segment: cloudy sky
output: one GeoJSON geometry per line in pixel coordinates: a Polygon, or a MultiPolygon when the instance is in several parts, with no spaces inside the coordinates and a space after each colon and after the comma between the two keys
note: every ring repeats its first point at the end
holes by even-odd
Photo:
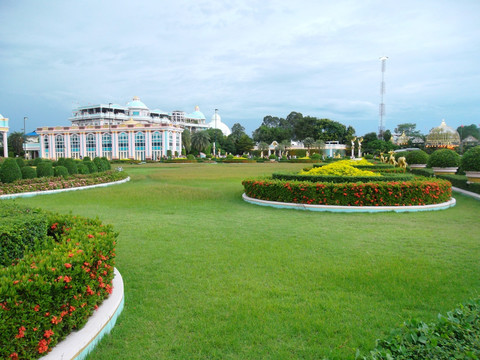
{"type": "Polygon", "coordinates": [[[449,126],[480,124],[480,0],[397,0],[327,1],[323,0],[273,1],[234,0],[156,1],[92,0],[76,1],[54,0],[0,0],[0,113],[9,118],[12,132],[23,129],[23,118],[27,116],[27,132],[41,126],[69,125],[68,119],[74,106],[110,102],[124,105],[136,95],[151,109],[193,111],[196,104],[209,120],[216,107],[227,126],[240,122],[249,134],[259,126],[266,115],[285,117],[293,110],[308,115],[335,120],[354,127],[359,135],[378,130],[381,74],[380,56],[388,56],[385,77],[386,128],[393,130],[398,123],[413,122],[425,133],[445,119],[449,126]]]}

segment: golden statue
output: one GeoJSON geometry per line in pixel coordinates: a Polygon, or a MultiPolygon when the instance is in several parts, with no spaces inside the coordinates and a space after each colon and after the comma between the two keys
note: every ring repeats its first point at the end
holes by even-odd
{"type": "Polygon", "coordinates": [[[404,157],[399,157],[398,160],[398,166],[404,169],[406,169],[406,168],[408,164],[407,165],[406,158],[404,157]]]}
{"type": "Polygon", "coordinates": [[[397,164],[397,160],[396,162],[394,154],[395,152],[393,150],[389,152],[390,156],[388,162],[388,163],[393,165],[394,166],[398,165],[397,164]]]}

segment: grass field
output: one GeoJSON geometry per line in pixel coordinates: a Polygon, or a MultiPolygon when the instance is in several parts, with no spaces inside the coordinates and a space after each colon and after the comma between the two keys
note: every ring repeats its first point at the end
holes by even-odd
{"type": "Polygon", "coordinates": [[[22,204],[99,218],[106,223],[112,223],[120,234],[117,249],[117,266],[125,280],[125,308],[111,334],[105,337],[89,359],[316,359],[326,357],[333,359],[353,359],[357,348],[366,351],[375,345],[375,340],[410,318],[418,318],[428,322],[434,321],[438,313],[453,309],[457,304],[477,295],[480,283],[480,243],[479,226],[480,202],[457,194],[457,206],[448,210],[417,213],[349,214],[308,212],[260,207],[243,202],[241,179],[280,170],[300,170],[303,164],[269,164],[188,164],[146,165],[125,167],[133,179],[129,183],[111,187],[14,200],[22,204]]]}

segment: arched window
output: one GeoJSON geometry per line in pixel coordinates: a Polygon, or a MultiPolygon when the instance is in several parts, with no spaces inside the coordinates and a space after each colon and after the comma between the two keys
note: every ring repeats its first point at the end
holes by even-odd
{"type": "Polygon", "coordinates": [[[162,157],[163,137],[163,133],[159,132],[160,131],[155,131],[152,135],[152,159],[155,160],[160,160],[162,157]]]}
{"type": "Polygon", "coordinates": [[[102,156],[106,157],[109,159],[113,158],[112,157],[112,138],[111,134],[107,133],[104,133],[102,136],[102,156]]]}
{"type": "Polygon", "coordinates": [[[77,158],[78,160],[80,153],[80,138],[77,134],[73,134],[70,138],[70,146],[71,150],[72,158],[77,158]]]}
{"type": "Polygon", "coordinates": [[[64,136],[62,135],[56,135],[55,138],[55,155],[57,159],[65,156],[65,149],[64,136]]]}
{"type": "Polygon", "coordinates": [[[86,137],[87,156],[88,156],[92,159],[96,157],[96,143],[95,134],[91,133],[88,133],[86,137]]]}
{"type": "Polygon", "coordinates": [[[129,158],[128,153],[128,136],[127,134],[122,132],[122,133],[119,134],[118,138],[119,154],[119,158],[122,159],[127,159],[129,158]]]}
{"type": "Polygon", "coordinates": [[[145,134],[141,132],[137,132],[135,135],[135,159],[138,160],[145,160],[145,134]]]}
{"type": "Polygon", "coordinates": [[[48,136],[44,136],[44,147],[46,152],[48,152],[49,148],[49,141],[48,136]]]}

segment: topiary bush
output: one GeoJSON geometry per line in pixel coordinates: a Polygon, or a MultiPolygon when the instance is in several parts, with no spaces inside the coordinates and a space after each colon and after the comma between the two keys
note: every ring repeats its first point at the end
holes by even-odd
{"type": "Polygon", "coordinates": [[[63,167],[64,165],[67,169],[69,174],[72,175],[76,174],[78,173],[78,169],[77,164],[74,159],[70,158],[67,158],[65,161],[63,167]]]}
{"type": "Polygon", "coordinates": [[[106,164],[105,164],[104,160],[99,157],[95,157],[93,161],[94,164],[96,165],[98,172],[102,172],[107,170],[106,168],[106,164]]]}
{"type": "Polygon", "coordinates": [[[88,174],[90,173],[89,170],[88,166],[87,166],[83,163],[77,165],[78,174],[88,174]]]}
{"type": "Polygon", "coordinates": [[[54,176],[59,177],[67,178],[69,175],[67,168],[59,165],[54,168],[54,176]]]}
{"type": "Polygon", "coordinates": [[[98,169],[96,165],[91,161],[83,161],[84,165],[87,166],[88,169],[90,174],[97,172],[98,172],[98,169]]]}
{"type": "Polygon", "coordinates": [[[22,179],[32,179],[37,177],[37,173],[35,168],[27,166],[21,167],[22,179]]]}
{"type": "Polygon", "coordinates": [[[480,146],[476,146],[476,147],[470,149],[466,152],[463,155],[461,159],[461,166],[463,171],[480,171],[480,146]]]}
{"type": "Polygon", "coordinates": [[[191,154],[188,154],[186,158],[189,160],[195,160],[195,156],[191,154]]]}
{"type": "Polygon", "coordinates": [[[47,161],[41,161],[37,166],[37,176],[40,177],[50,177],[54,175],[54,172],[53,167],[51,162],[47,161]]]}
{"type": "Polygon", "coordinates": [[[53,163],[53,165],[54,167],[59,166],[65,166],[65,163],[66,159],[62,157],[61,158],[57,158],[59,159],[53,163]]]}
{"type": "Polygon", "coordinates": [[[433,152],[430,156],[427,163],[427,167],[438,167],[442,168],[451,167],[458,167],[460,164],[460,156],[455,151],[448,149],[441,149],[433,152]]]}
{"type": "Polygon", "coordinates": [[[111,170],[111,166],[110,161],[105,157],[100,158],[104,161],[105,165],[105,167],[106,171],[111,170]]]}
{"type": "Polygon", "coordinates": [[[19,167],[21,168],[25,166],[26,166],[26,165],[23,158],[22,157],[19,157],[15,158],[15,159],[19,167]]]}
{"type": "Polygon", "coordinates": [[[21,170],[20,169],[15,159],[13,158],[6,158],[2,165],[0,169],[0,181],[4,183],[9,183],[13,182],[22,178],[21,170]]]}
{"type": "Polygon", "coordinates": [[[33,166],[38,166],[38,163],[39,165],[42,161],[42,158],[38,157],[34,159],[33,162],[33,166]]]}
{"type": "Polygon", "coordinates": [[[406,160],[408,165],[415,164],[427,164],[429,157],[429,156],[425,151],[421,150],[416,150],[414,151],[409,151],[406,156],[406,160]]]}

